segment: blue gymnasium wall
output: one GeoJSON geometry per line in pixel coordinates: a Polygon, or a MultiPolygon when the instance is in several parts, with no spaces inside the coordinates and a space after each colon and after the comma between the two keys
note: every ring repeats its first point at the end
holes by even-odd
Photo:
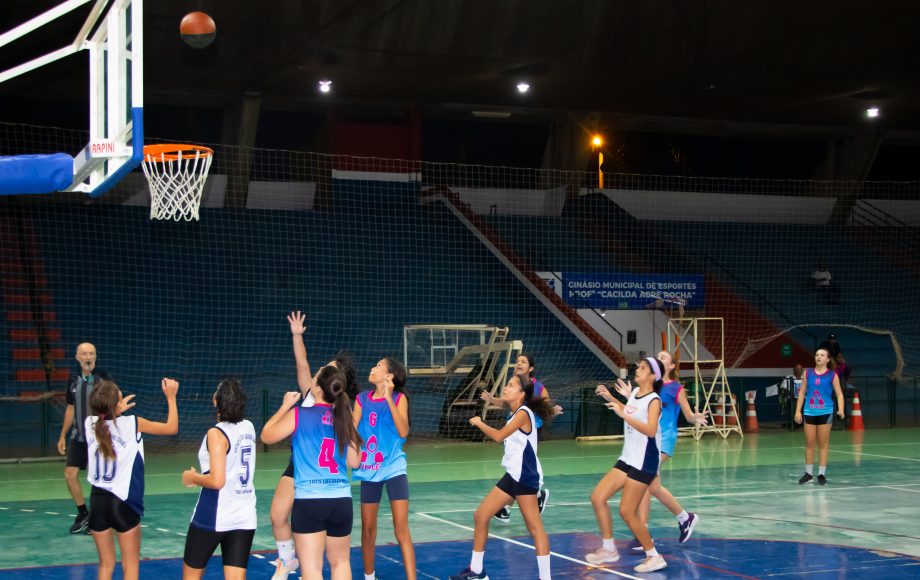
{"type": "MultiPolygon", "coordinates": [[[[99,367],[111,371],[125,392],[137,393],[138,409],[156,418],[164,413],[158,379],[170,375],[181,379],[182,434],[176,441],[159,438],[157,446],[196,445],[210,418],[210,397],[217,380],[225,374],[240,375],[251,394],[249,416],[261,416],[260,390],[270,389],[269,411],[275,410],[283,391],[296,388],[288,324],[284,317],[292,308],[308,311],[307,349],[315,369],[343,347],[355,353],[359,380],[365,387],[368,369],[383,355],[402,356],[403,324],[438,323],[487,323],[505,326],[536,355],[541,378],[549,385],[609,375],[596,358],[441,205],[419,206],[415,186],[336,180],[333,208],[306,212],[203,210],[200,223],[151,222],[145,208],[104,205],[35,204],[31,216],[41,243],[44,266],[51,285],[64,349],[69,353],[75,344],[88,339],[99,347],[99,367]]],[[[419,436],[436,432],[444,392],[424,392],[428,385],[410,378],[414,429],[419,436]]]]}
{"type": "Polygon", "coordinates": [[[885,376],[893,371],[896,361],[889,337],[832,325],[850,324],[890,330],[897,335],[908,363],[907,374],[914,373],[920,352],[920,309],[905,300],[905,293],[917,285],[909,272],[881,264],[879,256],[841,233],[838,227],[767,224],[644,222],[642,233],[652,232],[655,236],[639,235],[636,223],[608,207],[612,202],[597,199],[588,210],[575,210],[558,217],[490,216],[487,222],[539,271],[627,271],[638,263],[653,269],[665,263],[667,272],[708,273],[717,277],[772,320],[778,329],[788,328],[792,323],[820,325],[793,333],[793,339],[809,352],[831,332],[837,333],[850,366],[861,376],[885,376]],[[823,295],[817,294],[809,277],[814,268],[815,256],[821,256],[841,287],[838,304],[829,304],[823,295]],[[610,228],[590,236],[582,227],[587,211],[602,219],[610,228]],[[600,235],[616,239],[617,252],[599,242],[600,235]],[[765,245],[765,251],[754,254],[754,248],[765,245]],[[774,307],[760,303],[762,297],[774,307]],[[884,272],[884,280],[879,279],[878,272],[884,272]]]}

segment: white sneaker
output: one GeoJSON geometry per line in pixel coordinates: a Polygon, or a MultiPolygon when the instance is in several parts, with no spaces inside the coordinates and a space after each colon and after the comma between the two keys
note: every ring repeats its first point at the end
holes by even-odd
{"type": "Polygon", "coordinates": [[[276,559],[276,569],[271,579],[272,580],[286,580],[290,574],[299,568],[299,562],[297,558],[285,561],[280,558],[276,559]]]}
{"type": "Polygon", "coordinates": [[[620,558],[618,551],[614,550],[612,551],[602,548],[593,553],[586,554],[585,560],[591,564],[596,565],[601,565],[607,563],[612,563],[617,562],[620,558]]]}
{"type": "Polygon", "coordinates": [[[661,570],[667,567],[667,561],[660,555],[648,557],[648,558],[640,564],[633,568],[635,572],[644,573],[661,570]]]}

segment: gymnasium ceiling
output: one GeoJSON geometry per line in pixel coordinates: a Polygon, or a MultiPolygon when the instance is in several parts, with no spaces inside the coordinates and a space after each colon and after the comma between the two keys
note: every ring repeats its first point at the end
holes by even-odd
{"type": "MultiPolygon", "coordinates": [[[[911,1],[687,0],[149,0],[145,1],[146,99],[148,104],[196,103],[208,107],[230,106],[248,92],[261,93],[263,109],[321,109],[330,101],[340,110],[373,113],[421,108],[422,115],[469,118],[474,110],[507,111],[526,117],[558,110],[601,113],[620,119],[667,119],[700,123],[760,123],[854,128],[868,125],[863,111],[874,104],[882,109],[876,125],[892,130],[920,130],[920,3],[911,1]],[[180,17],[193,9],[210,12],[219,27],[216,43],[201,51],[184,46],[177,33],[180,17]],[[335,82],[331,95],[319,95],[316,82],[327,77],[335,82]],[[514,87],[521,79],[532,85],[528,95],[519,95],[514,87]]],[[[79,98],[86,92],[83,61],[76,60],[0,85],[0,95],[79,98]]],[[[31,53],[56,48],[72,37],[88,6],[35,40],[30,38],[0,49],[0,67],[5,68],[31,53]]],[[[0,4],[0,30],[6,30],[56,4],[57,0],[3,0],[0,4]]]]}

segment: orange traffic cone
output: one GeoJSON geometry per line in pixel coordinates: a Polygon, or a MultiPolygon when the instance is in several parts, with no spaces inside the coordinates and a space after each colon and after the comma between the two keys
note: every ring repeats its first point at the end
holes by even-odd
{"type": "Polygon", "coordinates": [[[849,426],[848,431],[864,431],[865,429],[863,421],[861,409],[858,392],[854,392],[849,426]]]}
{"type": "Polygon", "coordinates": [[[738,426],[739,424],[737,409],[738,409],[737,402],[735,395],[732,392],[731,397],[731,401],[726,424],[732,426],[738,426]]]}
{"type": "Polygon", "coordinates": [[[747,400],[746,412],[744,430],[745,432],[754,433],[759,432],[759,426],[756,411],[754,398],[750,395],[747,400]]]}

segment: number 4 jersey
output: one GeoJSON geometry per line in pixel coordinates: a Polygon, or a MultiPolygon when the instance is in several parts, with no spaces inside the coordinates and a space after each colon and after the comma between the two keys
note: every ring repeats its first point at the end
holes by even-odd
{"type": "Polygon", "coordinates": [[[97,416],[86,417],[85,428],[88,449],[87,480],[92,486],[108,491],[124,502],[139,515],[143,516],[144,476],[144,448],[141,434],[138,429],[136,417],[122,415],[113,420],[106,420],[116,456],[114,460],[105,458],[100,450],[95,431],[95,424],[99,420],[97,416]]]}
{"type": "Polygon", "coordinates": [[[347,471],[346,454],[338,451],[333,424],[333,409],[331,405],[317,402],[313,407],[295,407],[295,429],[292,439],[294,470],[295,499],[324,499],[351,497],[350,484],[347,471]]]}
{"type": "MultiPolygon", "coordinates": [[[[257,529],[256,500],[253,482],[256,467],[255,432],[252,423],[246,419],[237,423],[219,422],[215,426],[227,439],[229,444],[225,466],[225,485],[220,489],[202,488],[192,518],[192,525],[200,529],[218,532],[257,529]]],[[[202,474],[207,474],[210,470],[210,458],[208,446],[208,437],[206,433],[198,454],[202,474]]]]}

